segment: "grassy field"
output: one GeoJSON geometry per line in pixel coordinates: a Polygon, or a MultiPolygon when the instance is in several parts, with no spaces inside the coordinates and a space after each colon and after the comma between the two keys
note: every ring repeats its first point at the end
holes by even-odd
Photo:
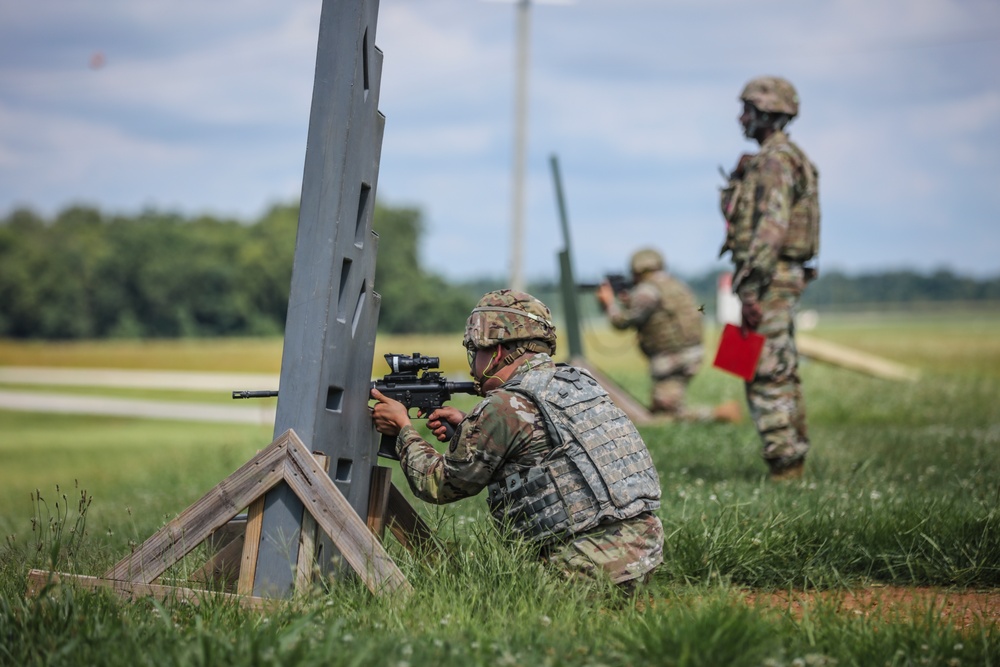
{"type": "MultiPolygon", "coordinates": [[[[390,540],[388,546],[416,592],[405,602],[373,597],[353,579],[330,582],[265,615],[209,598],[199,605],[122,601],[62,587],[39,599],[24,599],[25,575],[31,566],[98,575],[270,441],[270,428],[0,412],[0,526],[6,539],[0,554],[0,665],[160,664],[345,665],[938,665],[999,665],[1000,513],[1000,316],[972,312],[933,316],[824,316],[811,334],[922,369],[916,383],[889,382],[811,361],[802,365],[813,445],[805,479],[776,486],[767,480],[752,425],[661,425],[642,429],[661,475],[666,559],[649,586],[630,599],[601,584],[569,583],[534,563],[524,550],[498,541],[480,497],[441,508],[417,505],[440,537],[441,552],[412,556],[390,540]],[[847,596],[862,595],[867,606],[848,605],[847,596]]],[[[279,340],[45,345],[0,342],[0,364],[276,372],[280,364],[279,340]]],[[[650,384],[629,337],[597,327],[586,332],[587,357],[640,398],[650,384]]],[[[383,374],[382,351],[441,355],[443,368],[457,379],[464,371],[464,354],[457,338],[379,338],[373,374],[383,374]]],[[[700,404],[743,398],[741,381],[706,367],[692,385],[690,400],[700,404]]]]}

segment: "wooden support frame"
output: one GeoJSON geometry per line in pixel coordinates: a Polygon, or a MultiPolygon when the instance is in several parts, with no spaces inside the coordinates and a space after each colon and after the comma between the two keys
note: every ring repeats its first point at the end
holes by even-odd
{"type": "MultiPolygon", "coordinates": [[[[362,520],[326,473],[326,458],[312,455],[294,431],[289,429],[100,577],[36,570],[29,571],[28,595],[37,595],[49,584],[73,583],[89,589],[107,588],[127,599],[149,596],[199,601],[204,596],[218,595],[233,598],[248,607],[266,608],[275,601],[251,594],[265,493],[283,481],[305,506],[303,538],[309,555],[319,530],[328,537],[353,570],[374,594],[409,594],[413,589],[381,544],[378,533],[387,524],[404,547],[410,548],[430,538],[430,529],[391,483],[391,471],[387,468],[373,468],[373,486],[368,523],[362,520]],[[237,595],[154,583],[163,573],[207,539],[224,530],[243,508],[249,508],[245,522],[245,533],[236,532],[195,575],[204,582],[226,579],[225,566],[240,563],[237,595]],[[314,530],[305,530],[311,522],[314,530]]],[[[305,570],[297,573],[296,586],[306,585],[312,573],[313,558],[303,558],[305,570]]]]}

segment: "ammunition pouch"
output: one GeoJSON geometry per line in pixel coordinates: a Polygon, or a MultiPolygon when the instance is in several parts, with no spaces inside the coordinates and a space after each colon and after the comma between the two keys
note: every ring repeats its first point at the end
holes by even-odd
{"type": "Polygon", "coordinates": [[[502,481],[488,486],[488,504],[492,513],[504,507],[504,514],[511,523],[511,529],[529,539],[532,539],[564,531],[569,527],[568,516],[551,474],[547,467],[535,466],[524,472],[516,472],[506,477],[502,481]]]}

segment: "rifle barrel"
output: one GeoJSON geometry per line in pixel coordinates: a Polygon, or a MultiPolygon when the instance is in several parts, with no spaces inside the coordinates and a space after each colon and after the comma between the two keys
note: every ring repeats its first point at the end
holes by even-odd
{"type": "Polygon", "coordinates": [[[278,396],[278,390],[263,390],[259,391],[251,390],[234,390],[232,393],[232,399],[264,398],[274,397],[278,396]]]}

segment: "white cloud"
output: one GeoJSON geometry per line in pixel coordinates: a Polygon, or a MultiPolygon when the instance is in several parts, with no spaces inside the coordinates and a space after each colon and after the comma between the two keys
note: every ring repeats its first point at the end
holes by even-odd
{"type": "MultiPolygon", "coordinates": [[[[552,275],[560,238],[547,156],[560,155],[580,267],[619,267],[637,244],[655,243],[689,271],[713,264],[722,229],[716,207],[717,165],[732,166],[740,152],[751,149],[736,124],[738,90],[749,77],[763,73],[784,74],[801,92],[803,114],[792,126],[793,135],[819,165],[822,173],[826,265],[860,266],[873,262],[994,270],[996,242],[990,243],[998,200],[994,175],[1000,171],[1000,86],[995,73],[1000,61],[1000,5],[993,0],[836,0],[820,4],[790,0],[580,0],[572,6],[533,5],[527,222],[531,236],[525,262],[530,275],[552,275]]],[[[0,210],[28,201],[46,213],[81,198],[118,210],[154,202],[191,212],[218,210],[250,217],[278,198],[294,198],[300,183],[311,99],[320,3],[311,0],[226,2],[126,0],[50,0],[0,5],[0,210]],[[89,70],[88,59],[98,49],[107,57],[104,69],[89,70]]],[[[423,208],[428,231],[424,251],[451,277],[505,269],[508,239],[515,10],[511,5],[460,0],[381,0],[376,43],[385,54],[379,106],[387,118],[378,196],[423,208]]]]}

